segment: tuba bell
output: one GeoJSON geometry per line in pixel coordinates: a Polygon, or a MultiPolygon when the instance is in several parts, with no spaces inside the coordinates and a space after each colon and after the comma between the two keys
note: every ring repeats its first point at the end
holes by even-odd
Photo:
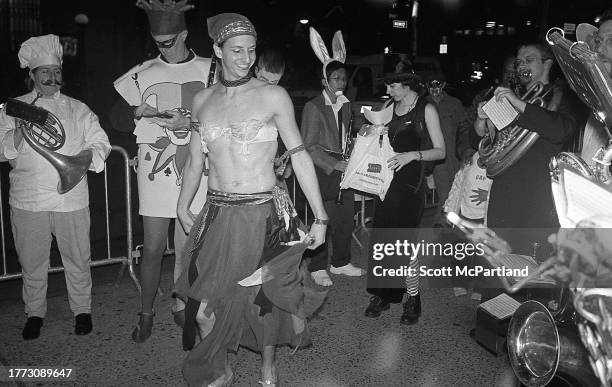
{"type": "Polygon", "coordinates": [[[65,131],[59,119],[53,114],[45,109],[33,105],[41,97],[39,93],[30,105],[15,99],[8,99],[5,105],[6,114],[17,119],[17,123],[22,131],[24,140],[56,169],[60,178],[57,189],[60,194],[64,194],[72,189],[82,180],[91,164],[93,156],[91,150],[83,150],[79,154],[72,156],[63,155],[57,152],[65,143],[65,131]]]}
{"type": "MultiPolygon", "coordinates": [[[[595,181],[610,190],[611,178],[609,167],[612,160],[612,142],[608,132],[608,142],[601,147],[593,159],[596,164],[592,167],[578,155],[571,153],[561,153],[550,162],[554,199],[560,223],[566,225],[555,236],[556,254],[540,265],[534,275],[549,275],[566,285],[564,289],[570,297],[560,313],[553,313],[544,305],[534,301],[525,302],[515,311],[508,329],[508,352],[513,370],[522,383],[528,386],[542,386],[548,384],[555,376],[571,386],[612,386],[612,286],[611,279],[612,236],[612,216],[590,210],[588,216],[576,223],[567,216],[567,197],[560,194],[565,192],[561,171],[567,167],[579,172],[584,178],[595,181]]],[[[581,42],[572,43],[563,37],[563,30],[555,27],[547,33],[546,38],[571,87],[584,103],[588,105],[607,128],[612,127],[612,80],[598,56],[581,42]]],[[[516,286],[511,290],[517,290],[521,286],[516,286]]]]}
{"type": "MultiPolygon", "coordinates": [[[[517,162],[531,147],[539,137],[537,133],[527,130],[516,125],[511,125],[495,133],[495,131],[488,136],[483,137],[479,144],[479,164],[485,167],[488,178],[493,178],[517,162]]],[[[542,82],[538,81],[528,88],[520,98],[527,103],[536,104],[541,107],[547,107],[544,99],[554,88],[546,89],[542,82]]],[[[531,73],[521,74],[521,77],[527,76],[531,77],[531,73]]]]}
{"type": "Polygon", "coordinates": [[[554,377],[563,380],[571,386],[612,386],[612,294],[606,261],[611,257],[609,228],[600,228],[605,224],[609,226],[611,219],[605,216],[592,218],[580,222],[575,229],[561,230],[556,238],[558,263],[567,269],[557,269],[556,276],[565,282],[569,281],[571,286],[568,290],[571,296],[570,314],[553,314],[543,305],[535,301],[526,301],[515,311],[508,329],[508,353],[512,367],[520,381],[527,386],[543,386],[549,383],[554,377]],[[577,268],[589,268],[586,272],[577,268]],[[587,287],[592,285],[605,287],[587,287]]]}
{"type": "Polygon", "coordinates": [[[532,387],[546,386],[555,378],[562,380],[569,386],[599,386],[599,380],[595,376],[590,366],[588,353],[574,327],[561,325],[544,305],[539,302],[531,300],[523,303],[515,312],[510,323],[507,334],[508,353],[511,365],[517,377],[525,386],[532,387]]]}
{"type": "MultiPolygon", "coordinates": [[[[526,386],[545,386],[554,378],[565,381],[569,386],[612,386],[612,288],[596,288],[591,286],[609,286],[611,281],[598,270],[606,269],[606,263],[612,255],[609,232],[612,219],[603,215],[582,220],[572,229],[560,229],[555,238],[557,254],[542,264],[538,273],[547,270],[561,282],[570,284],[571,288],[564,288],[569,296],[560,313],[552,313],[543,305],[535,301],[527,301],[516,310],[509,325],[507,336],[510,362],[517,378],[526,386]],[[577,268],[589,268],[584,272],[577,268]]],[[[558,183],[561,168],[569,166],[580,172],[586,178],[605,184],[583,159],[573,153],[562,153],[552,159],[550,166],[552,181],[558,183]]]]}

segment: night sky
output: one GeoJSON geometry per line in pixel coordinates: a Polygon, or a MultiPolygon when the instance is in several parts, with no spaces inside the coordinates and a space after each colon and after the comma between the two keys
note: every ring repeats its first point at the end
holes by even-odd
{"type": "MultiPolygon", "coordinates": [[[[205,18],[221,12],[238,12],[250,17],[258,30],[261,45],[271,45],[283,50],[289,62],[288,73],[283,85],[289,89],[304,87],[317,87],[315,74],[319,64],[310,48],[307,37],[308,26],[314,25],[328,43],[336,29],[342,30],[349,55],[364,55],[380,53],[387,47],[396,52],[408,52],[411,46],[412,29],[393,29],[391,17],[409,21],[413,2],[404,0],[388,0],[193,0],[195,9],[187,13],[187,22],[190,33],[188,43],[199,55],[210,56],[212,50],[206,31],[205,18]],[[308,18],[309,24],[304,26],[298,22],[302,18],[308,18]]],[[[551,26],[562,26],[564,22],[592,22],[596,15],[612,4],[602,0],[506,0],[421,0],[419,9],[417,54],[436,57],[441,63],[447,79],[457,86],[471,75],[475,63],[489,62],[492,70],[497,69],[506,54],[513,51],[517,43],[526,38],[533,38],[544,32],[551,26]],[[504,26],[504,34],[475,35],[478,29],[484,30],[486,23],[491,21],[504,26]],[[438,49],[444,38],[448,44],[448,55],[438,55],[438,49]],[[511,25],[515,31],[512,35],[505,33],[511,25]],[[457,31],[467,31],[469,35],[458,35],[457,31]]],[[[71,87],[67,87],[75,97],[83,99],[96,110],[108,110],[117,97],[112,88],[112,81],[133,66],[157,54],[148,32],[147,20],[144,12],[135,6],[133,0],[109,0],[103,1],[64,0],[60,1],[40,1],[42,33],[53,33],[80,38],[78,56],[65,60],[65,71],[71,87]],[[85,14],[88,18],[88,24],[76,24],[74,17],[78,14],[85,14]]],[[[24,91],[23,79],[28,73],[19,69],[16,54],[17,45],[7,43],[7,34],[2,33],[2,52],[7,59],[0,65],[1,97],[18,95],[24,91]]]]}

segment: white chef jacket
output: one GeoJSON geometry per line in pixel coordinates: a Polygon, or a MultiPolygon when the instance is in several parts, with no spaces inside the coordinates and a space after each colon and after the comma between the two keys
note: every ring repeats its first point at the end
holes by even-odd
{"type": "MultiPolygon", "coordinates": [[[[23,139],[18,150],[14,144],[15,118],[6,115],[4,108],[0,113],[0,151],[4,159],[8,159],[12,168],[9,175],[10,180],[9,203],[13,207],[29,211],[44,211],[67,212],[79,210],[89,205],[87,178],[83,178],[73,189],[64,194],[59,194],[57,190],[59,174],[49,161],[42,156],[23,139]]],[[[50,97],[41,97],[35,102],[35,106],[44,108],[54,114],[60,120],[65,132],[65,143],[56,153],[69,156],[75,155],[86,149],[91,149],[93,157],[89,170],[99,172],[104,169],[105,161],[111,149],[108,137],[100,125],[97,116],[82,102],[58,92],[50,97]]],[[[36,98],[37,92],[34,91],[16,98],[29,104],[36,98]]]]}

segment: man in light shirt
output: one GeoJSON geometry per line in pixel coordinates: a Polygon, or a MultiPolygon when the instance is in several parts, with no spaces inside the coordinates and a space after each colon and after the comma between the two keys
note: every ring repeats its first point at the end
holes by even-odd
{"type": "MultiPolygon", "coordinates": [[[[27,321],[22,333],[24,340],[38,338],[47,309],[46,298],[50,248],[53,234],[55,235],[65,271],[70,307],[75,316],[75,335],[86,335],[92,331],[91,309],[90,232],[89,200],[87,178],[83,178],[74,188],[63,194],[58,193],[59,175],[53,165],[47,160],[24,139],[24,131],[33,124],[10,116],[3,110],[0,114],[0,154],[11,163],[9,200],[12,230],[16,248],[23,275],[23,296],[27,321]]],[[[62,47],[56,34],[30,38],[23,43],[18,54],[22,68],[29,68],[34,90],[16,99],[49,111],[58,119],[65,132],[65,144],[55,152],[68,156],[74,156],[85,150],[91,152],[92,160],[88,170],[100,172],[111,149],[108,138],[98,121],[97,117],[84,103],[60,93],[63,84],[62,69],[62,47]]]]}

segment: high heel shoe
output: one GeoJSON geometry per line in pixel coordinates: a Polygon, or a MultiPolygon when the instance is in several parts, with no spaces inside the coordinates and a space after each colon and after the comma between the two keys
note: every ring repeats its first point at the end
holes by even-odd
{"type": "Polygon", "coordinates": [[[139,321],[137,325],[132,333],[132,339],[137,343],[141,343],[145,341],[150,337],[152,329],[153,322],[153,318],[155,314],[154,312],[152,313],[139,312],[139,317],[140,315],[139,321]]]}

